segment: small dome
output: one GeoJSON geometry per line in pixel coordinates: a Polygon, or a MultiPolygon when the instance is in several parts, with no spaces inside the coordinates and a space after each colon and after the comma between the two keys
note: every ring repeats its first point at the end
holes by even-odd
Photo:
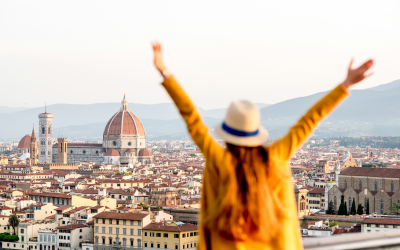
{"type": "Polygon", "coordinates": [[[154,156],[152,154],[148,149],[144,148],[139,151],[139,156],[154,156]]]}
{"type": "Polygon", "coordinates": [[[135,153],[135,150],[133,149],[128,149],[128,150],[124,152],[126,153],[135,153]]]}
{"type": "Polygon", "coordinates": [[[118,150],[114,149],[110,149],[106,152],[105,156],[120,156],[120,152],[119,154],[118,150]]]}

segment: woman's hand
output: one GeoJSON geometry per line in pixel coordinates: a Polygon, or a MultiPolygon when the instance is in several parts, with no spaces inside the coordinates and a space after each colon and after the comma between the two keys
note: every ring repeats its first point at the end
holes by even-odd
{"type": "Polygon", "coordinates": [[[371,68],[373,64],[373,60],[369,60],[363,64],[359,67],[355,69],[352,68],[353,60],[352,60],[350,64],[348,69],[348,73],[347,77],[343,83],[341,85],[347,89],[351,87],[353,85],[363,80],[367,77],[368,77],[373,73],[366,74],[367,71],[371,68]]]}
{"type": "Polygon", "coordinates": [[[155,41],[156,42],[152,42],[152,45],[154,53],[154,64],[157,69],[162,75],[165,78],[163,79],[167,79],[171,76],[170,74],[164,65],[162,58],[162,52],[161,45],[159,42],[155,41]]]}

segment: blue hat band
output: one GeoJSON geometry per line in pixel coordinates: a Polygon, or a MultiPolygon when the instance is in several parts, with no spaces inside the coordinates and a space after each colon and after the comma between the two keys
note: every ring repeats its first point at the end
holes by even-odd
{"type": "Polygon", "coordinates": [[[258,128],[256,131],[250,132],[243,131],[237,130],[233,128],[230,127],[223,122],[222,125],[222,129],[226,132],[233,135],[240,137],[245,137],[254,136],[258,134],[259,132],[258,128]]]}

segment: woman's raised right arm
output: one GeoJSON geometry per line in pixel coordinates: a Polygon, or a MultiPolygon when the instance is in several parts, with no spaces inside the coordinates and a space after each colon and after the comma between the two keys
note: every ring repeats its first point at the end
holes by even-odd
{"type": "Polygon", "coordinates": [[[197,109],[189,97],[178,83],[165,67],[162,60],[161,45],[158,43],[153,43],[153,48],[155,56],[154,61],[155,66],[160,72],[164,78],[164,82],[162,84],[176,105],[187,126],[187,128],[192,138],[208,161],[213,156],[220,156],[222,157],[224,150],[214,139],[208,130],[207,126],[203,122],[197,109]]]}

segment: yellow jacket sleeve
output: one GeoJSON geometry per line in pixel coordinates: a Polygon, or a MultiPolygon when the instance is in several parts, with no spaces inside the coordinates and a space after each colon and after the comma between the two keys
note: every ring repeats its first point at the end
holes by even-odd
{"type": "Polygon", "coordinates": [[[314,129],[322,119],[328,115],[348,94],[348,91],[341,84],[334,89],[326,95],[311,108],[308,111],[290,130],[288,134],[281,139],[277,141],[270,146],[270,152],[274,154],[276,157],[287,160],[297,149],[312,133],[314,129]]]}
{"type": "Polygon", "coordinates": [[[168,78],[170,79],[165,80],[162,84],[176,105],[187,126],[187,128],[192,138],[203,154],[206,159],[214,159],[217,163],[219,159],[223,154],[224,149],[216,142],[212,136],[208,131],[208,129],[203,122],[200,115],[198,111],[188,96],[185,92],[173,77],[168,78]]]}

